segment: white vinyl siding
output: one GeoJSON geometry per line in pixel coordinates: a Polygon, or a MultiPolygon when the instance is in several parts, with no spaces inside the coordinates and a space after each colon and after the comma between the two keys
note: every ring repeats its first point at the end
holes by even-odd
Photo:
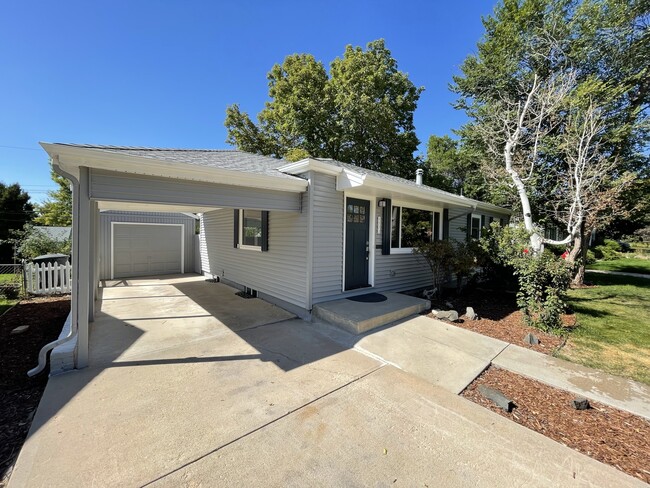
{"type": "Polygon", "coordinates": [[[239,285],[251,288],[307,310],[307,275],[308,199],[305,193],[303,200],[303,212],[293,212],[271,211],[269,215],[269,252],[247,252],[233,247],[234,217],[232,209],[222,209],[204,213],[203,222],[205,257],[202,261],[203,272],[215,276],[222,277],[239,285]]]}

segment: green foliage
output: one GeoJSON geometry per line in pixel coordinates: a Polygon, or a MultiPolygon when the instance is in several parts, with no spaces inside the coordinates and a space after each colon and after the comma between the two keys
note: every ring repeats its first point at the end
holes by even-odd
{"type": "Polygon", "coordinates": [[[245,151],[278,157],[295,159],[297,150],[314,157],[329,157],[366,168],[412,178],[417,165],[413,155],[419,142],[415,134],[413,116],[422,88],[415,87],[406,74],[398,70],[395,61],[381,39],[368,44],[366,50],[348,45],[342,58],[337,58],[331,63],[329,76],[323,64],[309,54],[296,54],[288,56],[281,65],[275,65],[268,74],[270,100],[257,117],[257,124],[235,104],[227,107],[225,124],[228,131],[227,142],[245,151]]]}
{"type": "Polygon", "coordinates": [[[452,276],[456,278],[457,282],[457,290],[460,294],[465,279],[470,276],[477,266],[477,256],[478,250],[476,242],[463,242],[443,240],[429,242],[420,242],[417,246],[413,248],[413,253],[423,256],[427,262],[432,272],[433,284],[437,294],[440,298],[443,284],[452,276]]]}
{"type": "MultiPolygon", "coordinates": [[[[616,203],[624,205],[626,212],[614,212],[589,227],[610,224],[613,235],[630,234],[636,229],[648,224],[650,202],[647,189],[649,169],[648,141],[650,136],[649,106],[650,102],[650,73],[648,35],[650,8],[647,0],[501,0],[493,14],[483,19],[485,31],[475,53],[467,57],[461,66],[461,75],[455,76],[452,89],[458,96],[456,107],[466,112],[471,121],[458,131],[460,147],[470,149],[477,160],[489,168],[485,173],[499,181],[507,177],[502,171],[500,155],[489,151],[483,136],[496,128],[484,126],[490,118],[485,115],[503,111],[503,101],[521,102],[535,75],[542,82],[572,71],[577,76],[575,89],[570,93],[566,110],[560,110],[541,127],[548,132],[548,138],[518,147],[523,167],[535,144],[537,151],[539,173],[531,172],[527,181],[534,219],[540,221],[556,213],[558,190],[563,189],[562,180],[556,181],[563,170],[567,148],[562,148],[554,139],[566,132],[565,127],[572,112],[569,107],[582,109],[589,104],[602,108],[603,131],[598,135],[598,151],[617,166],[601,189],[606,192],[630,171],[637,175],[637,181],[616,197],[616,203]]],[[[518,201],[511,187],[500,185],[485,193],[484,198],[496,204],[518,201]]],[[[605,205],[597,211],[606,214],[614,205],[605,205]]]]}
{"type": "Polygon", "coordinates": [[[58,189],[53,191],[48,191],[48,200],[42,204],[37,206],[37,216],[34,220],[37,224],[45,226],[68,226],[72,225],[72,193],[69,180],[51,171],[51,179],[58,185],[58,189]]]}
{"type": "Polygon", "coordinates": [[[17,245],[19,258],[29,259],[46,254],[64,254],[69,255],[71,252],[71,239],[58,240],[53,238],[41,229],[31,225],[26,225],[24,229],[13,233],[13,238],[17,245]]]}
{"type": "Polygon", "coordinates": [[[425,178],[428,185],[457,194],[462,194],[470,198],[483,199],[486,192],[486,181],[481,172],[479,162],[467,148],[448,136],[441,137],[433,135],[428,139],[425,178]]]}
{"type": "Polygon", "coordinates": [[[609,261],[620,259],[622,255],[623,250],[620,244],[616,241],[608,239],[606,239],[602,245],[595,246],[591,249],[596,260],[600,260],[609,261]]]}
{"type": "Polygon", "coordinates": [[[12,232],[21,228],[33,219],[33,206],[29,201],[30,197],[26,192],[22,190],[19,184],[6,185],[0,181],[0,263],[12,263],[14,256],[14,249],[13,244],[10,240],[12,232]]]}
{"type": "Polygon", "coordinates": [[[509,266],[518,280],[519,287],[517,295],[517,305],[523,312],[526,323],[546,331],[558,328],[562,325],[560,316],[565,310],[565,296],[571,280],[571,267],[566,261],[547,250],[535,255],[530,251],[529,234],[523,227],[509,227],[501,228],[498,222],[493,222],[489,229],[481,239],[481,245],[484,251],[498,263],[509,266]]]}

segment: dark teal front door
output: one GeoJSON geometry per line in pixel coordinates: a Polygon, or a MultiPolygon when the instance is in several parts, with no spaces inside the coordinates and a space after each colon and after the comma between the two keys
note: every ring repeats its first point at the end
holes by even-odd
{"type": "Polygon", "coordinates": [[[346,204],[346,208],[345,277],[345,289],[349,290],[357,288],[369,286],[368,280],[369,260],[369,236],[370,202],[366,200],[347,198],[346,204]]]}

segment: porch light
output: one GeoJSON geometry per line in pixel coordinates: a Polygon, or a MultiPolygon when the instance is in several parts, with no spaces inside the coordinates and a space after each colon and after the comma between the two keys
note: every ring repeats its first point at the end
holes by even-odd
{"type": "Polygon", "coordinates": [[[386,207],[386,203],[387,203],[385,199],[380,199],[378,202],[378,207],[386,207]]]}

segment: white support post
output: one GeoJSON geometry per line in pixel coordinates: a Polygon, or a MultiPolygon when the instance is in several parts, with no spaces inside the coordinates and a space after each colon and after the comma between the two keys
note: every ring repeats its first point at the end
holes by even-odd
{"type": "Polygon", "coordinates": [[[77,368],[81,369],[88,366],[89,348],[89,297],[91,270],[90,264],[91,228],[91,203],[89,197],[89,171],[87,167],[80,167],[77,204],[78,229],[77,252],[76,259],[77,283],[76,290],[78,294],[77,300],[78,314],[78,337],[77,368]]]}

